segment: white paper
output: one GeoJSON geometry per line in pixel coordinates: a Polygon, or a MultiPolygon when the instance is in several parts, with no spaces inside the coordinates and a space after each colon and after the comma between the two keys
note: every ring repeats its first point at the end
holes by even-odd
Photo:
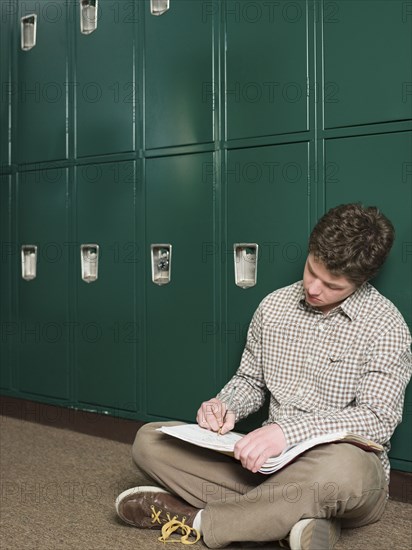
{"type": "Polygon", "coordinates": [[[194,424],[184,424],[186,425],[170,426],[163,426],[157,430],[182,440],[202,447],[225,452],[233,452],[235,444],[243,437],[243,435],[233,431],[226,433],[228,434],[221,435],[216,432],[211,431],[194,424]]]}

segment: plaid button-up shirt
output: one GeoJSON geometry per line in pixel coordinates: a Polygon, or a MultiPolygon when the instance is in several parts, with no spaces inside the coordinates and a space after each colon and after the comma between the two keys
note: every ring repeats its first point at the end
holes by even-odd
{"type": "Polygon", "coordinates": [[[275,423],[280,424],[289,445],[314,436],[337,431],[350,431],[369,438],[384,445],[385,451],[380,456],[386,475],[389,480],[389,462],[387,454],[390,448],[389,438],[402,418],[404,393],[411,374],[410,332],[403,318],[395,306],[367,282],[343,302],[326,314],[306,303],[302,281],[270,293],[260,304],[252,319],[240,365],[235,375],[216,397],[227,402],[231,396],[231,409],[235,411],[237,422],[263,406],[267,390],[270,392],[269,416],[264,424],[275,423]]]}

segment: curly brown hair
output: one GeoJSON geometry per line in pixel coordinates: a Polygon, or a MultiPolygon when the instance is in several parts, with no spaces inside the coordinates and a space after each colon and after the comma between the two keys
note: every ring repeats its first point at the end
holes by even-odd
{"type": "Polygon", "coordinates": [[[318,221],[309,238],[309,252],[322,262],[331,273],[338,276],[344,276],[354,284],[359,286],[376,275],[386,259],[394,242],[395,232],[393,225],[376,206],[365,207],[359,203],[352,203],[337,206],[331,209],[318,221]]]}

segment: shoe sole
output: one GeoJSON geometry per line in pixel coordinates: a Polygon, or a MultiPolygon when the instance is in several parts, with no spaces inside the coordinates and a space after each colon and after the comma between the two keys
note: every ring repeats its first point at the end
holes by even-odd
{"type": "Polygon", "coordinates": [[[326,550],[333,548],[340,536],[340,523],[337,521],[321,519],[315,519],[309,518],[298,522],[292,530],[290,534],[289,542],[291,550],[303,550],[307,549],[326,550]],[[305,528],[312,522],[316,522],[314,526],[305,538],[304,532],[305,528]]]}
{"type": "Polygon", "coordinates": [[[116,511],[119,517],[125,521],[122,517],[119,511],[119,507],[122,500],[127,496],[144,492],[160,493],[164,493],[171,494],[164,489],[158,487],[152,486],[139,486],[124,491],[118,496],[115,502],[116,511]]]}

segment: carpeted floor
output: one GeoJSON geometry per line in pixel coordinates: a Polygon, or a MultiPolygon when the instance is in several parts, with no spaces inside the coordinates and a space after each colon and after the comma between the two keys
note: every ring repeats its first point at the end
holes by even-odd
{"type": "MultiPolygon", "coordinates": [[[[0,549],[6,550],[154,550],[162,547],[158,540],[159,532],[139,530],[125,525],[117,519],[114,509],[114,499],[124,489],[146,482],[134,467],[130,457],[130,445],[56,428],[7,417],[0,417],[0,456],[1,482],[0,549]]],[[[335,550],[412,550],[412,505],[389,501],[384,517],[379,523],[351,531],[345,530],[335,550]]],[[[193,550],[206,549],[202,542],[192,546],[193,550]]],[[[273,549],[278,548],[277,543],[268,543],[264,548],[273,549]]],[[[232,549],[242,547],[234,544],[232,549]]]]}

